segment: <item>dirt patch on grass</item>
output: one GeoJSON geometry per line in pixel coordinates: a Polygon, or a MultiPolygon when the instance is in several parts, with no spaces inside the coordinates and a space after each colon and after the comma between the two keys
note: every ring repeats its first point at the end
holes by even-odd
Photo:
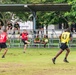
{"type": "Polygon", "coordinates": [[[14,68],[23,67],[25,65],[22,63],[0,63],[0,68],[14,68]]]}
{"type": "Polygon", "coordinates": [[[25,71],[21,69],[25,67],[26,66],[22,63],[0,63],[0,75],[8,75],[6,74],[11,75],[19,75],[23,72],[21,71],[25,71]]]}
{"type": "Polygon", "coordinates": [[[51,66],[49,65],[49,66],[47,65],[47,66],[46,65],[44,66],[42,64],[39,65],[40,64],[28,63],[28,64],[27,63],[20,63],[20,62],[19,63],[17,62],[17,63],[14,63],[14,62],[12,63],[12,62],[9,62],[9,63],[0,63],[0,75],[76,75],[76,69],[75,66],[70,67],[70,66],[67,66],[67,67],[57,66],[57,65],[51,66]],[[47,67],[48,66],[48,67],[47,67]]]}
{"type": "Polygon", "coordinates": [[[33,70],[32,74],[33,73],[32,75],[75,75],[75,69],[61,69],[57,68],[59,69],[51,68],[49,69],[42,69],[38,70],[40,69],[36,70],[33,70]]]}
{"type": "Polygon", "coordinates": [[[75,71],[76,69],[73,67],[68,67],[70,68],[66,67],[68,68],[56,67],[43,67],[39,66],[39,67],[36,65],[27,65],[23,63],[0,63],[0,75],[75,75],[75,71]]]}

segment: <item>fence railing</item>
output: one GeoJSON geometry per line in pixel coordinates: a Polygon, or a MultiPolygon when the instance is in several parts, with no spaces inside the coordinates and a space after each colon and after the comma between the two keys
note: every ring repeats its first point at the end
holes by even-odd
{"type": "MultiPolygon", "coordinates": [[[[23,41],[22,43],[21,39],[13,38],[12,40],[10,37],[9,42],[7,42],[7,46],[10,48],[18,48],[16,47],[20,48],[24,46],[23,41]]],[[[61,46],[60,45],[60,40],[57,38],[50,39],[52,38],[50,38],[48,43],[46,44],[46,48],[57,47],[61,46]]],[[[44,44],[40,43],[34,43],[34,41],[32,40],[35,40],[30,38],[29,41],[30,39],[30,44],[28,44],[28,48],[36,48],[34,47],[39,48],[44,48],[44,44]]],[[[69,47],[76,47],[76,39],[74,38],[72,42],[69,43],[69,47]]]]}
{"type": "MultiPolygon", "coordinates": [[[[55,31],[51,30],[45,35],[49,35],[48,36],[49,41],[46,45],[47,48],[55,47],[59,47],[60,46],[60,42],[59,38],[58,38],[62,31],[60,30],[53,30],[55,31]]],[[[22,43],[21,39],[17,38],[19,37],[19,34],[13,34],[15,35],[9,34],[9,42],[7,42],[7,46],[10,47],[14,47],[12,48],[17,47],[21,47],[19,48],[23,47],[24,44],[22,43]]],[[[44,44],[40,43],[34,43],[35,36],[38,35],[39,35],[40,39],[41,38],[46,34],[42,32],[43,33],[37,33],[38,31],[36,33],[32,33],[30,30],[29,34],[29,38],[30,44],[29,43],[28,48],[36,47],[39,48],[43,48],[44,46],[44,44]]],[[[73,41],[69,43],[69,47],[76,47],[76,34],[73,34],[73,41]]],[[[40,32],[41,32],[41,31],[40,30],[40,32]]]]}

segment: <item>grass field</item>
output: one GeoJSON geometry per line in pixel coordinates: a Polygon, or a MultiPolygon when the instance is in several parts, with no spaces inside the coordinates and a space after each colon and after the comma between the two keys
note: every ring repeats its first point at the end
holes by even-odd
{"type": "MultiPolygon", "coordinates": [[[[60,49],[56,48],[48,48],[50,49],[46,48],[43,48],[39,49],[35,48],[29,49],[31,48],[27,49],[27,52],[25,53],[22,52],[22,48],[12,48],[8,50],[8,53],[7,53],[5,58],[0,58],[0,75],[76,75],[76,50],[75,48],[71,48],[71,51],[69,56],[68,59],[70,63],[64,63],[63,60],[64,56],[66,51],[65,51],[57,58],[56,63],[57,64],[53,64],[51,60],[55,55],[58,51],[60,49]]],[[[0,57],[2,56],[3,50],[0,52],[0,57]]]]}

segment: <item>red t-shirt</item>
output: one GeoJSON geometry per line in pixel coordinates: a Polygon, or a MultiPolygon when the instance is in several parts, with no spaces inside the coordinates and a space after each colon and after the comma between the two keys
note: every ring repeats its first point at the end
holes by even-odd
{"type": "Polygon", "coordinates": [[[23,33],[25,32],[21,33],[22,39],[24,40],[28,40],[28,36],[27,38],[28,33],[23,33]]]}
{"type": "Polygon", "coordinates": [[[7,39],[7,33],[3,32],[0,34],[0,43],[6,43],[7,39]]]}

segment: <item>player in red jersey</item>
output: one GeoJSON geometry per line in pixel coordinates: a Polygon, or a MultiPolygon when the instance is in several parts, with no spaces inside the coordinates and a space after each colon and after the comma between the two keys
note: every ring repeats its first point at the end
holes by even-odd
{"type": "Polygon", "coordinates": [[[21,39],[24,44],[24,51],[23,52],[25,53],[27,46],[27,44],[31,43],[28,41],[28,34],[26,30],[24,29],[22,33],[20,34],[19,38],[21,38],[21,39]]]}
{"type": "Polygon", "coordinates": [[[0,51],[3,49],[5,49],[3,54],[2,57],[3,58],[5,58],[5,56],[8,50],[6,43],[7,39],[7,32],[5,28],[0,34],[0,51]]]}

